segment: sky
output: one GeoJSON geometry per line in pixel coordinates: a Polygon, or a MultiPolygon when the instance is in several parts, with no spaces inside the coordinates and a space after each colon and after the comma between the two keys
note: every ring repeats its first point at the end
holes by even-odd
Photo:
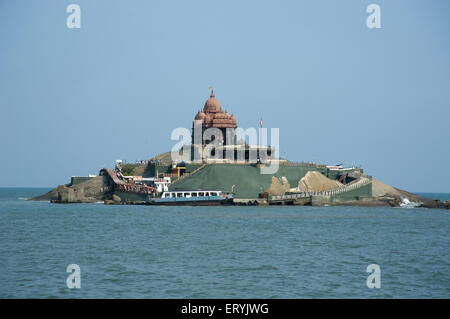
{"type": "Polygon", "coordinates": [[[280,128],[280,156],[293,160],[329,164],[343,163],[361,165],[367,173],[391,185],[414,192],[450,192],[450,7],[449,1],[331,1],[242,1],[124,1],[43,0],[39,1],[0,0],[0,163],[2,170],[0,187],[52,187],[70,182],[70,177],[97,173],[102,167],[112,167],[117,158],[131,162],[148,158],[171,149],[177,143],[169,138],[172,130],[178,127],[191,128],[193,118],[209,96],[211,85],[221,105],[236,116],[238,125],[243,128],[256,127],[261,117],[265,128],[280,128]],[[66,7],[73,2],[81,7],[81,29],[68,29],[66,7]],[[373,2],[381,7],[381,28],[368,29],[366,7],[373,2]]]}

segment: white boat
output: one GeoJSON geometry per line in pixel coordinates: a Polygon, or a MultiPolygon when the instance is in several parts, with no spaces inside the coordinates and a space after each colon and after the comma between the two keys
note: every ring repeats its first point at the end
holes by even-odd
{"type": "Polygon", "coordinates": [[[208,206],[229,205],[233,203],[233,194],[228,194],[221,191],[198,190],[196,191],[167,191],[162,194],[160,198],[151,198],[149,202],[150,205],[182,206],[208,206]]]}

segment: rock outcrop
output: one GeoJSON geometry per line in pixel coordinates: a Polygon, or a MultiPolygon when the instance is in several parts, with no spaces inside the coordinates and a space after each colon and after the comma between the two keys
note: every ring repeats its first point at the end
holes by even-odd
{"type": "Polygon", "coordinates": [[[54,203],[84,203],[95,202],[107,199],[108,195],[107,189],[107,185],[104,180],[104,176],[98,176],[84,182],[74,185],[60,185],[54,189],[43,195],[31,199],[29,200],[42,201],[50,201],[54,203]]]}
{"type": "Polygon", "coordinates": [[[284,195],[290,188],[290,186],[286,177],[282,176],[281,181],[277,178],[274,176],[272,176],[272,182],[269,187],[264,191],[273,196],[276,195],[284,195]]]}
{"type": "Polygon", "coordinates": [[[422,196],[415,194],[393,187],[382,182],[372,177],[372,195],[374,198],[387,201],[392,206],[399,206],[404,197],[405,198],[412,202],[420,203],[424,202],[429,199],[425,198],[422,196]]]}
{"type": "Polygon", "coordinates": [[[422,203],[421,207],[427,208],[438,209],[450,209],[450,201],[442,202],[439,200],[438,199],[436,200],[428,199],[430,200],[426,200],[422,203]]]}
{"type": "Polygon", "coordinates": [[[303,192],[309,191],[316,192],[324,191],[337,188],[343,186],[340,182],[330,179],[325,176],[319,172],[315,171],[309,171],[304,177],[300,179],[297,189],[293,190],[303,192]]]}
{"type": "Polygon", "coordinates": [[[284,176],[282,176],[281,179],[282,184],[286,193],[287,192],[290,190],[290,185],[287,178],[284,176]]]}

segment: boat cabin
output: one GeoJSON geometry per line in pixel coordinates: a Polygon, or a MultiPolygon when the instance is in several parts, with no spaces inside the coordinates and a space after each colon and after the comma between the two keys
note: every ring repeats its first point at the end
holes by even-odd
{"type": "Polygon", "coordinates": [[[172,191],[168,192],[164,192],[161,197],[162,198],[187,198],[206,197],[218,197],[222,196],[222,192],[220,191],[172,191]]]}

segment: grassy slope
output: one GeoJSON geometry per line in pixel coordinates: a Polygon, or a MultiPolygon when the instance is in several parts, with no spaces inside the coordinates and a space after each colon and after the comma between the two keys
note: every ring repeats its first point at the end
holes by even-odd
{"type": "MultiPolygon", "coordinates": [[[[196,173],[174,184],[170,189],[173,190],[194,190],[199,189],[208,190],[218,190],[231,192],[232,185],[236,185],[233,190],[237,198],[257,198],[259,193],[261,193],[268,188],[271,182],[272,175],[266,175],[260,174],[260,169],[250,165],[237,165],[216,164],[209,165],[196,173]]],[[[307,167],[285,166],[280,166],[279,170],[274,176],[278,177],[285,176],[291,185],[297,185],[298,181],[310,170],[314,170],[314,168],[307,167]]]]}

